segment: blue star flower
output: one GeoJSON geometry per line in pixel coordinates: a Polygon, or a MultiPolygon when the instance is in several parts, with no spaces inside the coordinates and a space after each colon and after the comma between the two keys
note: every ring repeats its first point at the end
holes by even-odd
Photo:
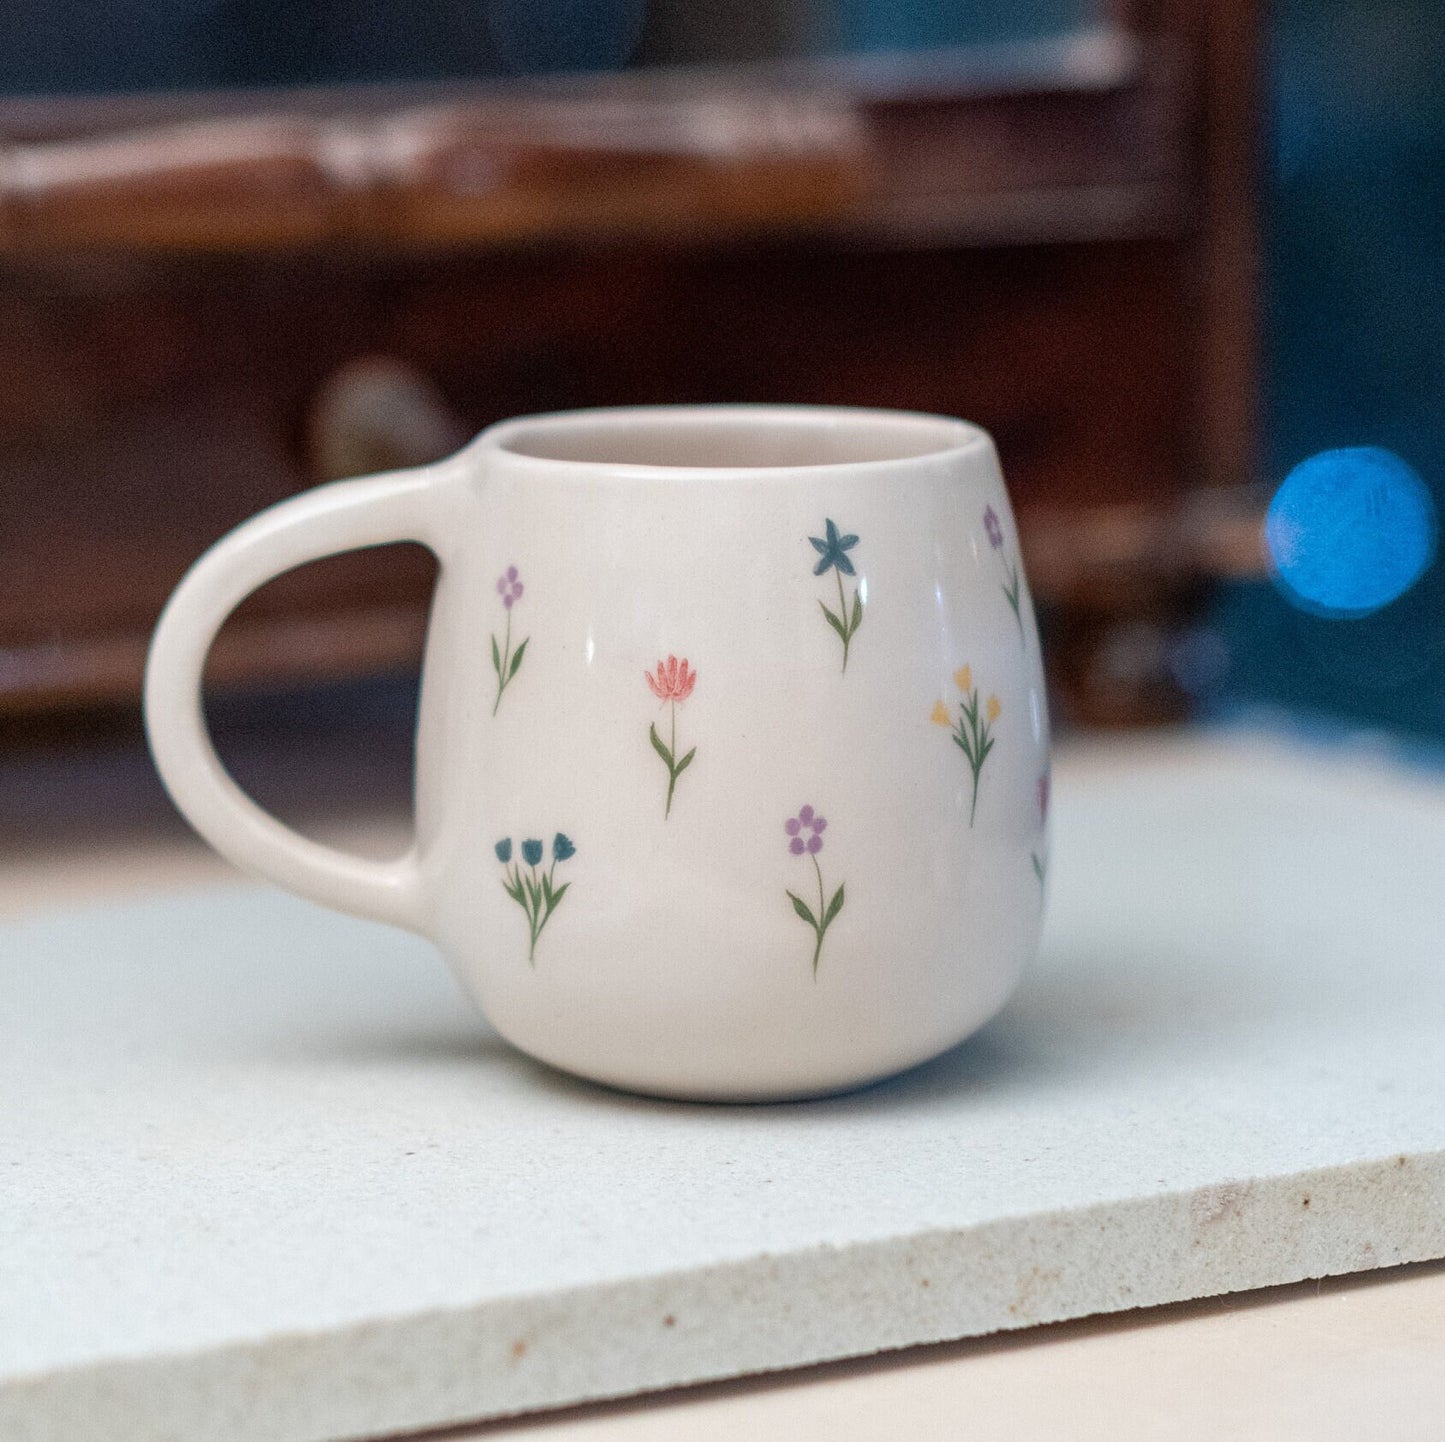
{"type": "Polygon", "coordinates": [[[530,866],[537,866],[543,858],[543,844],[541,840],[529,839],[522,842],[521,849],[523,860],[530,866]]]}
{"type": "Polygon", "coordinates": [[[495,850],[498,859],[504,866],[511,861],[512,853],[512,843],[509,837],[496,843],[495,850]]]}
{"type": "Polygon", "coordinates": [[[574,855],[576,850],[574,843],[564,834],[559,832],[555,835],[553,843],[553,853],[554,861],[559,862],[566,861],[574,855]]]}
{"type": "Polygon", "coordinates": [[[810,542],[821,558],[815,567],[814,575],[821,575],[834,566],[843,574],[851,576],[855,574],[855,568],[845,553],[858,543],[859,538],[856,534],[840,535],[834,520],[827,519],[825,523],[826,538],[809,537],[810,542]]]}

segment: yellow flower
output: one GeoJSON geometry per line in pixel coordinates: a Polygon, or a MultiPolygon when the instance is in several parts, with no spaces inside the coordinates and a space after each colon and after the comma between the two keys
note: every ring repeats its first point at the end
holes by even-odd
{"type": "Polygon", "coordinates": [[[933,724],[946,727],[950,727],[952,723],[948,710],[942,700],[937,700],[934,704],[930,717],[933,724]]]}
{"type": "Polygon", "coordinates": [[[990,695],[988,699],[986,708],[988,720],[992,722],[997,720],[1001,712],[1001,705],[996,695],[990,695]]]}
{"type": "Polygon", "coordinates": [[[971,666],[966,665],[954,673],[953,679],[959,690],[966,693],[972,689],[972,681],[971,666]]]}

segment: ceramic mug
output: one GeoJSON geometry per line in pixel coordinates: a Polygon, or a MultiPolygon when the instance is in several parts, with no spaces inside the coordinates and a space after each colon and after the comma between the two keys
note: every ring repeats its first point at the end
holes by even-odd
{"type": "Polygon", "coordinates": [[[325,905],[409,928],[434,940],[494,1027],[519,1048],[557,1067],[625,1089],[689,1098],[766,1099],[829,1093],[898,1072],[948,1049],[998,1011],[1037,944],[1042,910],[1049,761],[1048,726],[1037,633],[996,453],[987,433],[959,420],[904,412],[781,405],[594,410],[505,421],[437,465],[321,487],[269,508],[216,544],[185,577],[160,620],[147,668],[146,717],[156,763],[175,801],[201,834],[238,865],[325,905]],[[426,544],[441,562],[427,638],[416,749],[415,845],[391,864],[356,858],[299,837],[246,798],[224,772],[205,732],[199,687],[207,649],[226,616],[249,592],[290,567],[340,551],[406,539],[426,544]]]}

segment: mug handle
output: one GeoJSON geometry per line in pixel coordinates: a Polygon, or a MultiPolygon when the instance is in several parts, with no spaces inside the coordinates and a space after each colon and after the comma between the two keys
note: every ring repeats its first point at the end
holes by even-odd
{"type": "Polygon", "coordinates": [[[243,869],[326,906],[423,932],[422,870],[415,843],[405,856],[392,862],[369,861],[306,839],[257,806],[232,780],[215,752],[203,715],[201,689],[205,658],[224,620],[247,595],[270,579],[299,565],[349,550],[407,539],[425,544],[444,566],[436,466],[324,485],[279,503],[251,518],[211,547],[188,571],[163,610],[149,651],[144,686],[145,724],[157,770],[182,814],[218,852],[243,869]]]}

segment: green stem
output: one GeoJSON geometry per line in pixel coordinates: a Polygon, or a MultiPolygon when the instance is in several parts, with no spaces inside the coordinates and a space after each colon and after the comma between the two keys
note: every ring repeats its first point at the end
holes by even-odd
{"type": "Polygon", "coordinates": [[[985,757],[985,745],[987,738],[987,723],[983,720],[976,693],[973,715],[973,751],[970,758],[973,775],[973,789],[970,816],[970,828],[974,823],[981,770],[985,757]]]}
{"type": "Polygon", "coordinates": [[[498,689],[494,704],[492,715],[496,715],[507,680],[507,674],[510,657],[510,637],[512,612],[509,607],[507,611],[505,639],[501,666],[498,677],[498,689]]]}
{"type": "Polygon", "coordinates": [[[1018,567],[1015,564],[1006,567],[1009,578],[1009,584],[1004,587],[1004,592],[1014,614],[1022,643],[1024,639],[1020,606],[1018,567]]]}
{"type": "Polygon", "coordinates": [[[671,740],[669,756],[669,783],[666,800],[665,811],[665,820],[670,816],[670,808],[674,793],[677,776],[676,763],[677,754],[676,731],[676,700],[670,702],[671,721],[670,732],[671,740]]]}
{"type": "Polygon", "coordinates": [[[541,905],[541,895],[536,866],[531,866],[534,904],[529,913],[530,928],[531,936],[529,948],[529,963],[534,964],[535,946],[545,919],[539,921],[541,905]]]}
{"type": "Polygon", "coordinates": [[[815,853],[812,857],[818,882],[819,894],[818,925],[816,929],[816,942],[812,960],[812,969],[815,982],[816,978],[821,949],[826,928],[824,919],[826,907],[820,867],[815,853]]]}
{"type": "Polygon", "coordinates": [[[842,672],[846,674],[849,646],[851,638],[848,624],[849,616],[841,576],[841,570],[835,565],[834,570],[838,588],[840,604],[840,619],[842,624],[843,657],[842,672]]]}

